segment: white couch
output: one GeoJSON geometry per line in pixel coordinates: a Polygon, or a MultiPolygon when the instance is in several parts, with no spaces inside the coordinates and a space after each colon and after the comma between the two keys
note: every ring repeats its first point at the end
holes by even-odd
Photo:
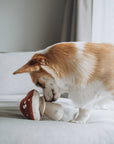
{"type": "MultiPolygon", "coordinates": [[[[23,53],[17,52],[19,53],[1,53],[0,56],[0,144],[114,144],[114,112],[109,110],[105,111],[101,110],[94,110],[87,124],[79,124],[71,123],[63,121],[54,121],[48,120],[36,121],[25,119],[22,115],[19,110],[19,103],[22,98],[27,94],[27,92],[34,88],[38,90],[38,89],[32,82],[29,75],[28,74],[12,75],[13,71],[14,71],[28,61],[33,54],[35,52],[21,52],[23,53]]],[[[74,107],[72,106],[72,102],[66,99],[61,99],[57,102],[62,103],[65,109],[65,112],[64,119],[67,114],[67,121],[74,113],[74,107]],[[67,113],[67,109],[70,109],[69,113],[67,113]]],[[[41,89],[39,89],[40,93],[42,93],[41,89]]]]}

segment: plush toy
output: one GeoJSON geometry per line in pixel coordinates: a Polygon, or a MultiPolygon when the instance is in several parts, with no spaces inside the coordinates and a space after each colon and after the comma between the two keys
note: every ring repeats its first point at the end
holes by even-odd
{"type": "Polygon", "coordinates": [[[39,92],[35,90],[31,90],[23,100],[22,98],[22,101],[20,103],[20,109],[23,114],[26,118],[34,120],[38,120],[43,119],[41,118],[45,115],[44,114],[50,119],[55,120],[61,120],[63,116],[64,112],[62,106],[59,104],[55,103],[45,102],[45,100],[43,96],[41,98],[39,92]]]}

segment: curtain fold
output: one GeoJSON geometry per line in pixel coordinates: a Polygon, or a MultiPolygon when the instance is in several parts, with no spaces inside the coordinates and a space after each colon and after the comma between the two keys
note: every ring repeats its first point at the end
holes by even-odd
{"type": "Polygon", "coordinates": [[[92,4],[93,0],[66,0],[64,15],[62,31],[61,37],[61,41],[91,41],[91,37],[92,21],[92,4]]]}
{"type": "Polygon", "coordinates": [[[110,43],[114,43],[114,0],[93,0],[93,12],[92,33],[92,42],[101,42],[110,43]]]}

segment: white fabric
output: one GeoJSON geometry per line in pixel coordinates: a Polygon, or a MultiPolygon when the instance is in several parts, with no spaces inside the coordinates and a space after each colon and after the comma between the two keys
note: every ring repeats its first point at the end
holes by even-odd
{"type": "MultiPolygon", "coordinates": [[[[26,144],[24,143],[31,144],[82,144],[114,144],[114,111],[95,110],[91,113],[91,117],[89,119],[88,124],[78,124],[61,121],[55,121],[47,120],[37,121],[29,120],[25,119],[19,111],[19,100],[15,101],[13,101],[3,107],[0,102],[0,144],[26,144]]],[[[67,110],[69,109],[71,113],[70,112],[70,116],[75,113],[74,112],[74,108],[71,101],[67,99],[60,98],[57,103],[61,103],[64,107],[65,111],[66,109],[65,115],[68,115],[67,110]]],[[[22,98],[23,96],[24,95],[20,96],[22,98]]],[[[16,94],[15,97],[17,97],[16,94]]]]}
{"type": "Polygon", "coordinates": [[[114,43],[114,0],[93,0],[93,10],[92,25],[92,41],[95,42],[107,42],[114,43]]]}
{"type": "Polygon", "coordinates": [[[65,122],[47,121],[35,121],[23,119],[9,118],[2,118],[4,117],[0,118],[0,143],[3,144],[114,144],[114,123],[108,122],[102,122],[87,124],[84,125],[65,122]]]}
{"type": "MultiPolygon", "coordinates": [[[[16,75],[13,75],[12,73],[23,65],[33,56],[34,52],[18,52],[16,53],[0,53],[0,94],[5,95],[8,94],[25,94],[29,92],[30,90],[34,88],[38,89],[32,82],[32,81],[28,73],[16,75]]],[[[1,98],[1,95],[0,96],[1,98]]]]}

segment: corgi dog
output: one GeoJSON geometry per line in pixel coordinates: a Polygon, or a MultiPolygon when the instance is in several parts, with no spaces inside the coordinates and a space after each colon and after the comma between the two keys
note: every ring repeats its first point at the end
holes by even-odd
{"type": "Polygon", "coordinates": [[[48,47],[46,49],[36,52],[30,60],[23,66],[12,74],[16,74],[28,72],[30,75],[34,84],[42,88],[43,88],[43,93],[46,101],[51,102],[56,100],[60,97],[62,93],[66,92],[69,93],[69,98],[74,102],[76,107],[79,108],[79,112],[78,116],[73,120],[76,122],[86,122],[90,114],[90,112],[93,108],[97,108],[101,109],[114,102],[114,45],[102,43],[98,43],[76,42],[61,42],[63,43],[58,43],[48,47]]]}

